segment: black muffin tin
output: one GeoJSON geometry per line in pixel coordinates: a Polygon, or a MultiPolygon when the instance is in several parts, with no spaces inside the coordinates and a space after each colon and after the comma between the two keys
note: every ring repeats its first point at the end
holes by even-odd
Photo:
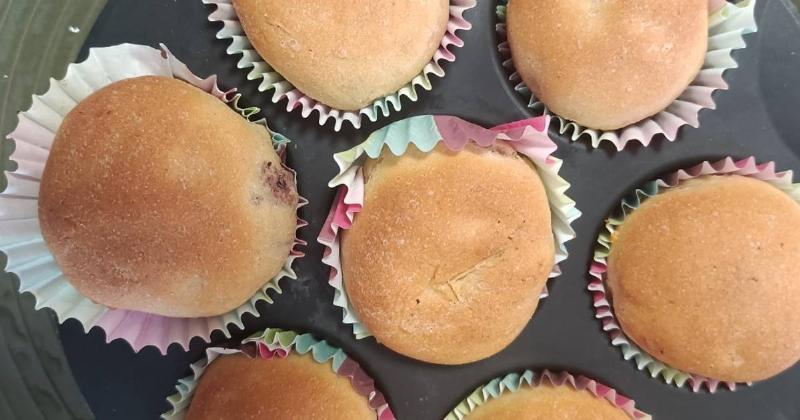
{"type": "MultiPolygon", "coordinates": [[[[229,41],[214,38],[221,25],[206,20],[213,9],[197,0],[110,0],[91,32],[78,60],[85,58],[89,48],[128,42],[155,46],[163,42],[198,75],[218,74],[222,87],[239,87],[245,104],[261,107],[272,128],[290,138],[289,164],[298,171],[299,190],[310,202],[301,215],[311,223],[299,233],[307,241],[306,256],[295,264],[299,281],[283,280],[284,292],[271,304],[259,303],[261,317],[246,316],[245,331],[234,331],[234,340],[226,340],[219,332],[212,336],[214,345],[228,345],[268,326],[311,332],[336,344],[355,357],[376,380],[399,419],[439,419],[477,386],[506,373],[527,368],[565,370],[594,378],[633,398],[639,408],[659,419],[800,419],[800,365],[770,380],[737,390],[695,393],[663,383],[623,359],[620,349],[612,346],[595,317],[587,288],[587,273],[596,237],[605,218],[629,190],[652,178],[711,158],[756,156],[758,161],[775,161],[780,170],[800,169],[800,17],[790,0],[759,0],[756,10],[759,32],[745,37],[749,47],[733,53],[740,67],[725,74],[732,89],[715,93],[717,109],[701,111],[700,128],[683,127],[674,143],[659,137],[648,149],[632,143],[619,153],[608,143],[595,150],[585,140],[574,143],[551,127],[551,135],[558,145],[557,157],[565,160],[561,175],[573,185],[568,192],[584,215],[573,224],[578,237],[568,243],[569,257],[561,266],[564,274],[550,282],[550,296],[540,304],[535,316],[517,340],[505,350],[491,358],[464,366],[439,366],[419,362],[397,355],[371,339],[355,340],[349,326],[342,323],[342,311],[332,304],[333,290],[328,284],[328,267],[320,263],[322,247],[315,241],[335,193],[326,184],[337,170],[331,155],[360,143],[372,131],[398,119],[421,114],[451,114],[488,127],[530,117],[525,98],[514,92],[497,53],[495,1],[483,0],[465,15],[474,27],[460,34],[466,46],[455,49],[457,61],[446,65],[446,77],[433,80],[433,91],[422,93],[419,102],[403,101],[403,110],[356,130],[348,126],[336,134],[330,124],[320,128],[315,117],[303,120],[298,110],[287,114],[284,103],[273,105],[269,93],[257,93],[258,81],[246,81],[246,71],[235,68],[237,59],[224,53],[229,41]]],[[[195,338],[188,353],[173,345],[165,356],[150,346],[136,355],[123,340],[106,344],[104,333],[96,329],[85,335],[79,323],[71,319],[60,327],[61,340],[78,386],[98,419],[153,419],[170,408],[164,398],[173,393],[176,380],[189,374],[189,364],[203,358],[205,345],[195,338]]],[[[39,397],[44,414],[49,402],[39,397]]]]}

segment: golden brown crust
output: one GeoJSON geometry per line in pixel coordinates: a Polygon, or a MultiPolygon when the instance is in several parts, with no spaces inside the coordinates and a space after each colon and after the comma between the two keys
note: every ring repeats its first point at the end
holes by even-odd
{"type": "Polygon", "coordinates": [[[567,386],[556,387],[544,384],[536,387],[524,387],[515,393],[505,393],[499,398],[493,399],[482,405],[466,417],[467,420],[516,420],[520,419],[533,420],[630,420],[629,416],[622,410],[614,406],[608,401],[597,397],[587,391],[578,391],[567,386]]]}
{"type": "Polygon", "coordinates": [[[449,0],[407,0],[403,1],[381,0],[305,0],[301,2],[287,2],[283,0],[233,0],[235,9],[248,38],[262,57],[286,79],[306,95],[334,108],[354,111],[371,104],[378,98],[394,92],[417,75],[432,58],[444,35],[449,17],[449,0]]]}
{"type": "Polygon", "coordinates": [[[613,0],[607,1],[563,0],[555,2],[546,0],[510,0],[507,12],[508,36],[515,67],[524,81],[552,112],[590,128],[609,130],[625,127],[660,112],[682,93],[695,77],[703,64],[707,47],[708,13],[708,0],[613,0]]]}
{"type": "Polygon", "coordinates": [[[516,154],[507,154],[508,146],[487,150],[471,145],[461,152],[450,151],[440,144],[433,152],[423,153],[412,146],[399,158],[386,151],[377,162],[370,161],[364,169],[366,176],[364,206],[342,238],[342,266],[345,289],[359,318],[382,344],[406,356],[440,364],[461,364],[489,357],[506,347],[521,331],[531,318],[554,261],[554,247],[548,203],[542,182],[529,162],[516,154]]]}
{"type": "Polygon", "coordinates": [[[279,419],[342,420],[376,419],[377,415],[369,406],[367,399],[356,392],[347,377],[340,376],[333,372],[329,364],[315,362],[310,354],[299,355],[293,353],[285,358],[259,359],[240,354],[220,356],[209,366],[201,377],[188,410],[187,420],[238,419],[244,420],[279,419]]]}
{"type": "Polygon", "coordinates": [[[675,368],[719,380],[743,382],[768,378],[793,365],[800,357],[800,271],[797,264],[800,253],[800,207],[786,194],[765,182],[741,176],[712,176],[685,182],[648,200],[628,217],[617,232],[610,252],[607,283],[613,300],[613,308],[625,334],[651,355],[675,368]]]}
{"type": "Polygon", "coordinates": [[[164,77],[141,77],[113,83],[83,100],[67,115],[57,133],[43,175],[39,199],[39,218],[44,239],[66,277],[85,296],[107,306],[178,317],[196,317],[220,314],[239,306],[280,270],[292,246],[296,224],[297,191],[291,174],[283,168],[264,127],[248,122],[216,98],[184,82],[164,77]]]}

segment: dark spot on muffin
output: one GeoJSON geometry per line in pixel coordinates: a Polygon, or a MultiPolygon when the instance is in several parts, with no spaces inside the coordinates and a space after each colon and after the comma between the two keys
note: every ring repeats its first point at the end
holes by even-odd
{"type": "Polygon", "coordinates": [[[420,302],[420,299],[416,299],[416,303],[419,304],[420,304],[421,300],[420,302]]]}
{"type": "Polygon", "coordinates": [[[751,276],[749,280],[755,282],[759,282],[759,279],[757,277],[753,276],[751,276]]]}
{"type": "Polygon", "coordinates": [[[259,194],[252,194],[251,197],[251,202],[252,204],[257,206],[261,204],[264,200],[264,196],[259,194]]]}
{"type": "MultiPolygon", "coordinates": [[[[267,161],[262,163],[261,170],[261,177],[262,183],[266,190],[271,192],[274,197],[280,202],[287,204],[294,204],[297,199],[297,195],[291,172],[279,165],[273,165],[272,162],[267,161]]],[[[253,198],[253,202],[257,205],[264,201],[264,197],[259,195],[253,198]]]]}
{"type": "Polygon", "coordinates": [[[491,152],[495,153],[502,156],[516,156],[517,152],[510,146],[502,141],[499,141],[490,147],[491,152]]]}

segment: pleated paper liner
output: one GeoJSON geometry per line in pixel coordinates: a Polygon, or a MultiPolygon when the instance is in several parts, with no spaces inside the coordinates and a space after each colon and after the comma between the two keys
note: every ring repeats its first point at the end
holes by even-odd
{"type": "Polygon", "coordinates": [[[333,120],[334,130],[339,132],[345,121],[356,128],[360,128],[364,117],[374,122],[381,116],[387,117],[392,110],[400,111],[404,97],[415,103],[418,99],[418,89],[432,90],[431,78],[436,77],[444,77],[445,73],[443,66],[444,62],[454,62],[456,57],[450,48],[463,46],[464,42],[458,35],[458,31],[471,29],[471,25],[464,17],[464,12],[476,6],[477,0],[450,0],[450,14],[445,34],[438,49],[431,60],[417,76],[393,93],[375,100],[372,104],[357,111],[347,111],[332,108],[313,99],[297,89],[266,62],[258,53],[248,40],[230,0],[202,0],[206,4],[213,4],[217,8],[209,15],[209,21],[222,22],[224,26],[215,36],[219,39],[230,39],[230,44],[226,51],[230,56],[241,55],[236,66],[241,69],[250,69],[247,76],[248,80],[262,79],[258,89],[261,93],[273,89],[272,102],[277,103],[286,99],[286,110],[291,111],[300,107],[302,118],[309,118],[313,112],[318,113],[318,125],[325,125],[329,119],[333,120]]]}
{"type": "Polygon", "coordinates": [[[558,122],[560,134],[570,133],[572,141],[576,141],[583,136],[590,138],[592,147],[598,147],[602,142],[607,141],[613,144],[617,150],[622,150],[628,142],[638,141],[646,148],[657,135],[663,135],[670,141],[674,141],[681,127],[688,124],[693,127],[699,127],[699,114],[702,109],[716,109],[713,93],[717,90],[726,90],[730,87],[724,78],[725,71],[739,66],[732,56],[734,50],[747,47],[743,35],[758,31],[754,16],[756,0],[745,0],[736,4],[714,0],[710,0],[711,13],[709,17],[709,28],[708,49],[701,71],[683,93],[665,109],[657,114],[621,129],[610,131],[595,130],[552,114],[546,107],[524,83],[514,67],[510,49],[506,35],[506,5],[509,0],[501,0],[496,12],[499,22],[496,28],[500,42],[498,49],[505,67],[510,74],[509,79],[514,84],[514,89],[529,100],[528,107],[538,114],[553,115],[558,122]]]}
{"type": "Polygon", "coordinates": [[[681,371],[661,362],[641,349],[626,336],[616,319],[605,289],[608,256],[611,248],[611,236],[624,221],[625,217],[640,206],[647,199],[677,185],[686,180],[709,175],[741,175],[767,182],[781,190],[800,203],[800,184],[793,184],[791,171],[776,172],[773,162],[758,164],[753,156],[739,161],[729,157],[715,162],[705,161],[691,168],[678,171],[662,179],[652,181],[638,188],[627,198],[623,200],[618,211],[607,219],[604,229],[598,237],[590,272],[588,288],[592,295],[596,318],[601,320],[603,329],[609,335],[612,345],[619,347],[625,360],[634,360],[639,370],[647,370],[653,378],[660,377],[667,383],[680,387],[686,386],[694,392],[699,392],[703,387],[713,394],[721,385],[731,390],[735,390],[738,384],[731,382],[724,382],[681,371]]]}
{"type": "Polygon", "coordinates": [[[294,351],[301,356],[310,353],[317,363],[330,364],[332,370],[335,374],[349,378],[350,382],[357,393],[367,399],[369,405],[375,412],[378,420],[394,420],[395,417],[384,396],[376,387],[373,379],[361,368],[359,364],[340,349],[307,333],[303,334],[293,331],[268,328],[264,332],[256,334],[244,340],[241,349],[210,348],[206,350],[206,358],[197,363],[191,365],[192,375],[179,380],[176,386],[177,393],[167,399],[172,408],[161,416],[164,420],[180,420],[185,418],[199,380],[207,367],[219,356],[228,354],[243,353],[251,357],[270,359],[274,357],[284,358],[294,351]]]}
{"type": "Polygon", "coordinates": [[[565,193],[570,184],[558,175],[563,162],[551,155],[557,148],[547,135],[548,117],[541,117],[515,122],[491,129],[484,128],[452,116],[438,116],[424,115],[410,118],[393,123],[371,134],[365,142],[351,149],[333,155],[340,171],[329,183],[330,188],[339,188],[331,209],[317,241],[325,246],[323,262],[331,267],[329,283],[335,289],[334,305],[343,308],[344,323],[353,325],[354,335],[360,339],[371,335],[352,308],[346,294],[341,273],[340,247],[338,235],[340,229],[350,229],[356,213],[361,211],[364,198],[364,180],[360,169],[362,159],[378,157],[385,145],[393,154],[400,156],[411,145],[424,152],[430,152],[441,141],[451,150],[462,150],[469,141],[485,148],[490,147],[498,140],[504,141],[533,163],[544,184],[550,205],[555,245],[555,263],[550,278],[560,275],[559,263],[567,258],[566,242],[574,238],[575,233],[570,224],[581,215],[574,202],[565,193]]]}
{"type": "Polygon", "coordinates": [[[446,415],[445,420],[462,420],[479,407],[492,399],[502,398],[503,394],[514,393],[526,387],[533,388],[544,385],[550,385],[556,387],[567,386],[579,391],[587,391],[597,398],[605,400],[628,415],[632,419],[650,420],[652,417],[636,408],[633,400],[620,394],[616,390],[591,379],[581,376],[574,376],[566,372],[553,372],[546,370],[539,372],[527,370],[520,373],[512,373],[502,377],[494,379],[488,383],[477,388],[469,396],[463,400],[450,412],[446,415]]]}
{"type": "MultiPolygon", "coordinates": [[[[61,323],[70,318],[78,320],[86,331],[94,327],[104,329],[107,342],[117,339],[126,340],[136,352],[146,346],[155,346],[164,354],[172,342],[186,348],[194,336],[208,341],[212,332],[218,330],[229,336],[228,323],[242,328],[242,316],[247,313],[258,315],[255,305],[258,301],[272,302],[267,290],[281,291],[278,281],[284,277],[297,279],[291,264],[303,254],[296,248],[304,243],[295,237],[292,250],[280,272],[273,278],[267,280],[262,288],[243,305],[223,315],[204,318],[173,318],[133,311],[108,308],[81,295],[64,276],[45,244],[39,227],[37,211],[40,180],[55,134],[67,113],[87,96],[114,81],[146,75],[158,75],[183,80],[222,100],[248,119],[258,112],[258,108],[241,108],[238,104],[240,96],[235,89],[223,91],[218,87],[216,76],[200,79],[162,45],[161,50],[141,45],[123,44],[117,46],[92,49],[85,62],[70,65],[63,80],[51,80],[49,90],[43,95],[34,97],[32,108],[19,114],[19,124],[9,136],[16,146],[11,158],[17,165],[16,169],[7,171],[8,187],[0,196],[0,250],[8,256],[6,271],[15,273],[20,281],[20,291],[34,294],[37,309],[51,308],[61,323]]],[[[283,156],[287,138],[270,131],[276,151],[283,156]]],[[[305,221],[298,219],[298,228],[306,225],[305,221]]],[[[308,202],[301,197],[298,208],[308,202]]]]}

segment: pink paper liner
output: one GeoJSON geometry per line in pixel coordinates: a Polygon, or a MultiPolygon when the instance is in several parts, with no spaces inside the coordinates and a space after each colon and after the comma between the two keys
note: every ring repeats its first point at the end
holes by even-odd
{"type": "MultiPolygon", "coordinates": [[[[728,157],[715,162],[705,161],[688,169],[681,169],[657,181],[659,188],[671,188],[686,180],[709,175],[741,175],[782,186],[784,191],[792,187],[792,171],[776,172],[774,162],[769,162],[758,164],[753,156],[739,160],[728,157]]],[[[670,367],[662,363],[636,346],[624,333],[615,316],[604,285],[607,271],[606,257],[595,255],[589,271],[589,281],[588,288],[592,296],[595,313],[595,317],[601,321],[603,330],[608,334],[613,345],[622,347],[626,361],[632,357],[637,357],[637,353],[643,354],[669,369],[670,367]]],[[[689,373],[683,373],[688,376],[687,382],[692,392],[698,392],[704,387],[713,394],[722,385],[732,391],[736,391],[737,383],[717,380],[689,373]]],[[[652,362],[638,360],[637,367],[641,370],[649,367],[652,362]]],[[[796,200],[800,200],[800,190],[789,193],[796,200]]],[[[658,369],[653,372],[653,377],[663,373],[663,369],[658,369]]],[[[666,382],[672,383],[673,376],[665,377],[666,382]]]]}
{"type": "MultiPolygon", "coordinates": [[[[198,337],[209,342],[211,333],[218,330],[230,337],[227,325],[219,317],[195,318],[174,318],[130,310],[107,308],[99,317],[86,321],[71,315],[64,316],[56,309],[60,323],[71,317],[80,321],[85,333],[96,326],[105,331],[107,344],[119,338],[128,342],[136,353],[146,346],[154,346],[164,355],[171,344],[176,343],[188,351],[191,338],[198,337]]],[[[13,197],[23,191],[38,197],[38,180],[45,165],[37,163],[46,159],[55,133],[43,128],[39,122],[30,120],[24,112],[19,114],[19,124],[7,138],[15,140],[16,147],[10,158],[19,164],[16,170],[7,172],[9,183],[2,195],[13,197]],[[30,185],[29,179],[35,180],[35,186],[30,185]]],[[[212,95],[241,112],[246,118],[258,112],[257,108],[242,109],[238,105],[240,95],[235,88],[224,91],[219,88],[216,75],[200,78],[193,73],[161,43],[161,57],[171,73],[167,75],[184,81],[212,95]]],[[[75,67],[94,62],[102,64],[94,53],[119,47],[122,55],[130,54],[131,65],[135,65],[136,60],[149,60],[152,48],[130,44],[122,44],[117,46],[90,50],[90,55],[84,63],[71,65],[64,80],[58,82],[51,80],[51,91],[57,83],[63,83],[76,73],[75,67]]],[[[296,235],[288,257],[292,261],[305,255],[297,248],[307,244],[296,235]]],[[[243,311],[233,323],[241,327],[241,316],[245,313],[257,314],[254,302],[248,301],[235,311],[243,311]],[[240,309],[248,304],[252,305],[253,309],[240,309]]],[[[285,144],[280,144],[275,148],[282,160],[282,166],[293,173],[296,183],[296,172],[285,164],[285,144]]],[[[109,75],[92,74],[93,77],[105,77],[103,81],[91,80],[106,86],[113,81],[109,75]]],[[[40,300],[37,296],[36,308],[48,307],[52,302],[40,300]]],[[[298,216],[296,230],[309,224],[298,216]]],[[[309,202],[301,196],[297,208],[304,206],[309,202]]],[[[280,293],[277,279],[272,288],[280,293]]],[[[282,136],[269,130],[273,138],[282,136]]],[[[33,97],[35,106],[39,97],[33,97]]],[[[255,122],[266,124],[265,119],[255,122]]],[[[92,91],[100,89],[92,85],[92,91]]],[[[29,200],[36,206],[37,200],[29,200]]]]}
{"type": "Polygon", "coordinates": [[[404,95],[414,101],[418,101],[417,86],[427,90],[432,90],[430,76],[444,77],[445,73],[441,62],[454,62],[456,57],[450,47],[463,47],[464,42],[456,33],[460,30],[470,30],[472,26],[463,16],[465,12],[477,5],[477,0],[450,0],[450,17],[440,45],[431,60],[417,76],[392,94],[376,99],[372,104],[357,111],[346,111],[332,108],[304,94],[281,76],[274,68],[267,72],[259,70],[259,63],[267,63],[249,43],[245,46],[238,45],[241,40],[247,38],[239,22],[230,0],[202,0],[206,4],[214,4],[217,8],[207,18],[212,22],[221,22],[226,26],[216,34],[218,39],[232,38],[231,45],[227,51],[229,55],[241,53],[243,56],[236,65],[240,68],[253,67],[248,76],[249,80],[263,78],[259,91],[264,91],[271,88],[275,89],[271,99],[274,104],[286,99],[287,113],[300,107],[302,118],[309,118],[314,111],[319,114],[318,124],[322,126],[330,119],[334,119],[334,131],[339,131],[345,121],[357,129],[361,127],[362,118],[366,116],[370,121],[377,121],[379,113],[385,117],[390,114],[390,105],[396,112],[402,108],[401,100],[404,95]],[[269,75],[274,75],[269,79],[276,78],[280,80],[267,80],[269,75]]]}

